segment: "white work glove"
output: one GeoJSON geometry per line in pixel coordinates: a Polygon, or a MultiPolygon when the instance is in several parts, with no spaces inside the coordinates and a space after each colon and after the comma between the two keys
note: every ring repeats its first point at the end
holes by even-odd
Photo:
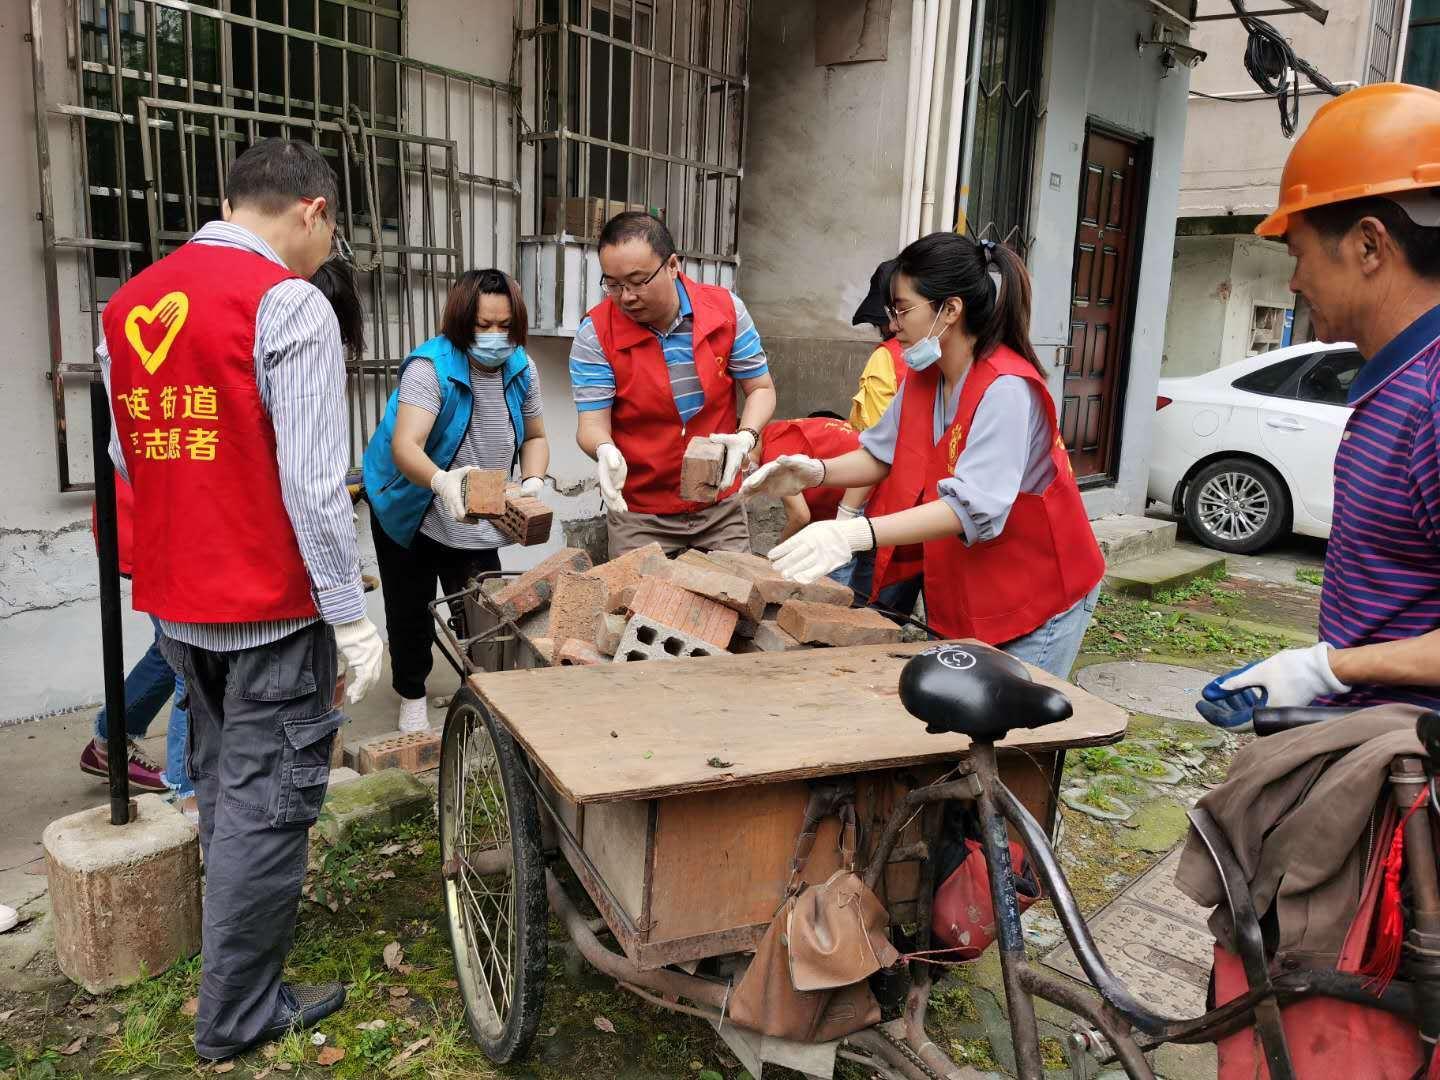
{"type": "Polygon", "coordinates": [[[519,490],[522,496],[531,497],[539,497],[543,490],[544,486],[544,477],[532,476],[522,480],[519,490]]]}
{"type": "Polygon", "coordinates": [[[469,521],[464,491],[464,477],[471,467],[464,467],[448,471],[437,471],[430,483],[431,488],[440,499],[443,507],[457,523],[469,521]]]}
{"type": "Polygon", "coordinates": [[[870,522],[862,517],[845,520],[836,520],[813,523],[770,551],[769,557],[775,569],[787,579],[804,584],[812,583],[849,562],[853,555],[874,548],[874,534],[870,522]]]}
{"type": "Polygon", "coordinates": [[[347,678],[346,699],[352,705],[358,703],[380,678],[384,645],[377,628],[369,618],[363,616],[357,620],[333,626],[337,646],[347,665],[348,673],[347,678]]]}
{"type": "Polygon", "coordinates": [[[722,474],[718,487],[722,492],[731,485],[750,451],[754,449],[757,439],[751,431],[742,431],[732,434],[712,434],[707,440],[721,445],[726,449],[722,474]]]}
{"type": "Polygon", "coordinates": [[[1329,662],[1330,645],[1321,641],[1314,646],[1286,650],[1237,672],[1219,683],[1219,688],[1227,693],[1250,689],[1260,691],[1263,705],[1271,707],[1307,706],[1320,695],[1346,693],[1351,689],[1334,675],[1329,662]]]}
{"type": "Polygon", "coordinates": [[[858,518],[864,516],[865,506],[853,507],[847,505],[842,502],[837,507],[837,520],[843,521],[858,518]]]}
{"type": "Polygon", "coordinates": [[[628,507],[622,493],[623,488],[628,472],[628,466],[621,452],[611,443],[604,443],[596,448],[597,466],[597,476],[605,509],[619,513],[627,512],[628,507]]]}
{"type": "Polygon", "coordinates": [[[782,455],[760,468],[745,481],[740,490],[740,497],[747,500],[758,495],[767,495],[779,498],[799,494],[805,490],[823,484],[826,469],[820,460],[804,455],[791,455],[782,455]]]}

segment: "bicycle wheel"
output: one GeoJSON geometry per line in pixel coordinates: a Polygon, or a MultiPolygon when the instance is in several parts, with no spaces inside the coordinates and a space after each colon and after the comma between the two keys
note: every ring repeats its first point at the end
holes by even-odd
{"type": "Polygon", "coordinates": [[[467,1021],[473,1037],[492,1061],[500,1065],[525,1055],[538,1027],[545,990],[548,912],[537,800],[526,774],[525,756],[469,687],[462,687],[451,703],[444,727],[440,771],[439,825],[447,921],[467,1021]]]}

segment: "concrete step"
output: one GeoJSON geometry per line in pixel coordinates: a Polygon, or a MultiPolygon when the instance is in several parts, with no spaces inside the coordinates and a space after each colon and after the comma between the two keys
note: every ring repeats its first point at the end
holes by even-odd
{"type": "Polygon", "coordinates": [[[1227,562],[1224,556],[1209,550],[1173,548],[1165,552],[1127,561],[1110,569],[1105,578],[1105,586],[1110,591],[1148,598],[1152,598],[1158,593],[1178,588],[1198,578],[1220,578],[1226,575],[1227,562]]]}
{"type": "Polygon", "coordinates": [[[1136,515],[1110,515],[1090,522],[1108,567],[1161,553],[1173,547],[1176,541],[1177,523],[1136,515]]]}

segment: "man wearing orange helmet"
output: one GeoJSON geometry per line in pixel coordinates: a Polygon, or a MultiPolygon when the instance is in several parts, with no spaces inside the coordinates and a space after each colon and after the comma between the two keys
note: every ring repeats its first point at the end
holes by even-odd
{"type": "Polygon", "coordinates": [[[1407,702],[1440,709],[1440,93],[1416,86],[1376,83],[1350,92],[1320,108],[1292,150],[1282,173],[1280,206],[1255,229],[1262,236],[1283,237],[1296,262],[1290,288],[1308,301],[1319,340],[1354,342],[1366,360],[1347,392],[1352,411],[1335,460],[1334,512],[1322,592],[1318,645],[1286,651],[1217,679],[1206,688],[1200,710],[1213,724],[1246,730],[1255,706],[1329,705],[1358,707],[1384,702],[1407,702]]]}

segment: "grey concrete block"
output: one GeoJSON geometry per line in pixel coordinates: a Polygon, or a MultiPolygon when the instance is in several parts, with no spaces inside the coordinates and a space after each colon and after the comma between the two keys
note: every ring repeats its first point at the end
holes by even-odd
{"type": "Polygon", "coordinates": [[[674,659],[683,657],[727,655],[729,651],[638,614],[631,617],[615,654],[615,662],[661,659],[674,659]]]}
{"type": "Polygon", "coordinates": [[[333,843],[341,843],[359,827],[383,829],[429,814],[436,798],[430,788],[411,774],[399,768],[390,768],[360,777],[338,787],[332,785],[327,793],[322,813],[312,831],[333,843]]]}
{"type": "Polygon", "coordinates": [[[1152,599],[1157,593],[1175,589],[1199,578],[1222,578],[1226,576],[1227,562],[1223,555],[1204,549],[1174,548],[1162,554],[1147,556],[1113,568],[1105,576],[1105,587],[1111,591],[1152,599]]]}
{"type": "Polygon", "coordinates": [[[1137,559],[1162,553],[1175,546],[1177,534],[1177,523],[1136,515],[1110,515],[1091,522],[1094,534],[1108,566],[1114,566],[1137,559]]]}

